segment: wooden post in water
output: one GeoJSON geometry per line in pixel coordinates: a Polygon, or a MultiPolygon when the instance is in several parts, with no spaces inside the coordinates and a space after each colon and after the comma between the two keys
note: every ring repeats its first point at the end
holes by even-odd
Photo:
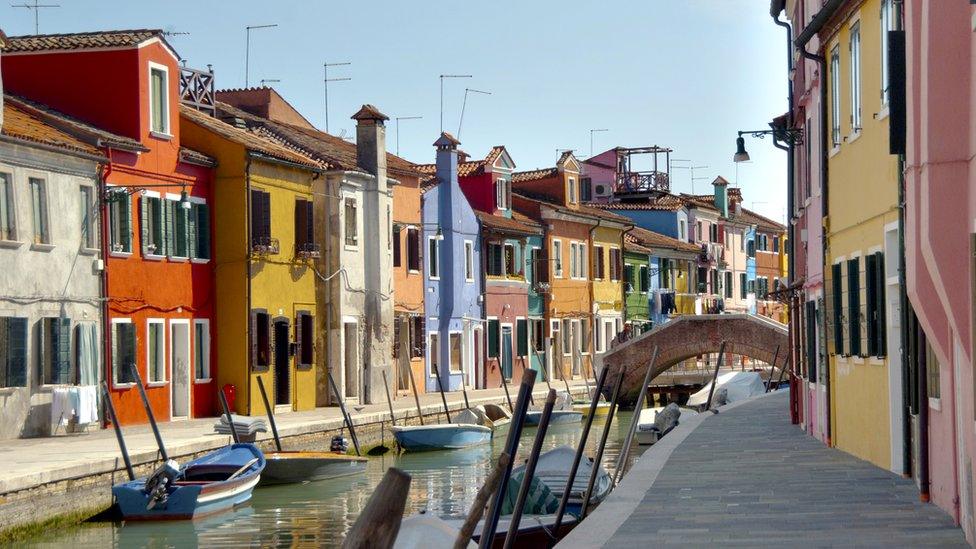
{"type": "Polygon", "coordinates": [[[421,425],[424,425],[424,419],[421,407],[419,400],[419,397],[412,369],[413,368],[408,368],[411,387],[415,399],[415,403],[417,408],[419,420],[421,425]]]}
{"type": "Polygon", "coordinates": [[[385,370],[382,370],[382,376],[383,376],[386,393],[389,408],[391,416],[391,425],[395,425],[395,416],[391,396],[387,375],[385,370]]]}
{"type": "Polygon", "coordinates": [[[777,344],[774,355],[773,360],[770,366],[770,369],[765,389],[765,391],[767,394],[772,386],[772,381],[773,375],[775,371],[775,366],[780,348],[777,344]]]}
{"type": "Polygon", "coordinates": [[[556,399],[556,394],[555,390],[550,390],[547,396],[538,427],[534,443],[525,466],[524,472],[504,543],[504,549],[511,549],[518,535],[518,529],[526,501],[529,493],[537,463],[556,399]]]}
{"type": "Polygon", "coordinates": [[[783,378],[787,370],[787,368],[790,364],[790,358],[791,357],[787,356],[781,369],[780,375],[777,382],[776,387],[777,392],[778,390],[783,378]]]}
{"type": "Polygon", "coordinates": [[[451,418],[441,378],[438,366],[435,370],[435,375],[443,405],[447,420],[448,423],[451,423],[451,418]]]}
{"type": "Polygon", "coordinates": [[[136,380],[136,385],[140,394],[142,401],[148,417],[149,422],[158,446],[161,457],[164,462],[168,460],[168,456],[163,442],[143,384],[142,380],[135,363],[131,363],[130,366],[136,380]]]}
{"type": "MultiPolygon", "coordinates": [[[[275,420],[273,410],[270,405],[263,382],[262,377],[258,376],[257,380],[263,403],[266,409],[273,435],[275,444],[278,451],[282,451],[282,447],[275,420]]],[[[228,421],[230,421],[230,417],[228,415],[228,421]]]]}
{"type": "Polygon", "coordinates": [[[713,396],[716,388],[717,377],[721,364],[726,343],[724,340],[720,346],[718,357],[709,392],[709,394],[704,411],[710,410],[713,396]]]}
{"type": "MultiPolygon", "coordinates": [[[[590,404],[590,412],[588,416],[585,420],[584,425],[577,448],[572,465],[570,469],[566,485],[561,499],[556,518],[552,531],[558,534],[560,529],[574,482],[584,451],[589,432],[595,417],[598,400],[594,398],[590,404]]],[[[601,394],[609,371],[609,367],[604,367],[600,373],[596,388],[597,394],[601,394]]]]}
{"type": "Polygon", "coordinates": [[[351,528],[342,544],[342,549],[359,549],[388,548],[393,546],[400,528],[411,481],[410,475],[399,469],[390,467],[386,472],[382,480],[373,492],[365,507],[351,528]]]}
{"type": "Polygon", "coordinates": [[[552,390],[551,384],[549,378],[548,372],[547,363],[545,356],[540,356],[538,351],[533,350],[533,352],[540,361],[541,368],[543,375],[543,379],[547,385],[548,389],[552,390]]]}
{"type": "Polygon", "coordinates": [[[135,480],[135,475],[124,439],[120,424],[119,424],[113,404],[111,400],[110,393],[108,389],[107,382],[102,381],[102,391],[105,405],[109,413],[115,432],[127,473],[130,481],[135,480]]]}
{"type": "Polygon", "coordinates": [[[359,444],[352,421],[345,407],[344,402],[341,397],[337,384],[336,384],[332,374],[331,369],[330,368],[327,372],[328,379],[333,390],[333,392],[340,407],[341,412],[348,428],[352,439],[357,456],[361,456],[359,444]]]}
{"type": "Polygon", "coordinates": [[[510,456],[503,452],[498,458],[495,466],[482,486],[477,493],[473,504],[465,521],[460,530],[454,545],[454,549],[466,549],[471,541],[474,531],[481,518],[488,500],[495,490],[511,460],[510,456]]]}
{"type": "Polygon", "coordinates": [[[238,443],[240,442],[238,433],[234,424],[232,418],[226,398],[222,390],[218,389],[218,399],[220,403],[227,422],[230,429],[233,442],[238,443]]]}
{"type": "Polygon", "coordinates": [[[615,413],[618,399],[623,383],[626,371],[622,365],[621,370],[611,401],[604,429],[598,449],[593,461],[593,465],[586,491],[582,500],[580,521],[586,517],[588,511],[589,503],[595,484],[600,465],[615,413]]]}
{"type": "MultiPolygon", "coordinates": [[[[504,372],[500,371],[501,375],[502,386],[503,386],[507,401],[511,410],[514,414],[515,409],[513,406],[509,391],[508,389],[507,382],[504,376],[504,372]]],[[[530,401],[531,399],[531,392],[530,394],[530,401]]]]}
{"type": "Polygon", "coordinates": [[[638,426],[640,413],[645,405],[645,399],[652,372],[656,364],[656,360],[658,353],[658,346],[655,346],[652,355],[638,398],[635,405],[634,412],[624,443],[620,451],[614,474],[613,485],[616,485],[622,475],[622,471],[629,453],[638,426]]]}
{"type": "MultiPolygon", "coordinates": [[[[537,374],[535,370],[529,370],[523,379],[520,388],[514,413],[512,418],[506,443],[503,451],[511,456],[515,456],[517,452],[531,393],[534,385],[537,374]]],[[[491,547],[496,531],[502,504],[506,494],[508,481],[511,474],[512,466],[511,460],[506,467],[501,480],[492,500],[484,527],[483,527],[479,545],[481,549],[487,549],[491,547]]]]}

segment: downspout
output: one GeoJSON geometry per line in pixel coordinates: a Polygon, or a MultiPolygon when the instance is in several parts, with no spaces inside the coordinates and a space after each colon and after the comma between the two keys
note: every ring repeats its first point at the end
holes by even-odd
{"type": "MultiPolygon", "coordinates": [[[[251,250],[253,239],[251,217],[251,155],[245,152],[245,170],[246,198],[245,220],[247,231],[246,256],[245,260],[246,268],[246,313],[250,323],[252,305],[252,271],[251,250]]],[[[246,410],[245,414],[250,416],[250,379],[253,363],[254,365],[253,345],[247,344],[248,357],[244,387],[246,410]]],[[[255,334],[248,333],[248,337],[255,337],[255,334]]],[[[255,325],[248,330],[256,329],[255,325]]]]}
{"type": "MultiPolygon", "coordinates": [[[[109,236],[107,196],[107,180],[112,171],[111,147],[106,147],[108,162],[102,166],[98,183],[98,196],[102,197],[99,202],[101,249],[102,269],[100,275],[100,287],[102,299],[100,309],[102,324],[102,339],[104,363],[103,372],[106,380],[111,380],[110,366],[113,359],[111,340],[111,329],[109,315],[108,286],[108,265],[110,240],[109,236]]],[[[102,423],[103,428],[108,426],[108,419],[103,414],[102,423]]],[[[110,392],[108,398],[112,398],[110,392]]]]}
{"type": "MultiPolygon", "coordinates": [[[[589,268],[587,270],[588,274],[587,278],[588,280],[590,299],[590,308],[591,324],[594,332],[598,329],[602,330],[602,325],[597,325],[597,316],[593,310],[593,306],[596,302],[595,297],[595,286],[592,274],[589,268]]],[[[593,258],[592,249],[594,245],[594,234],[597,228],[601,227],[602,221],[601,217],[596,219],[598,223],[589,229],[590,250],[588,254],[588,261],[593,258]]],[[[591,357],[591,369],[596,376],[595,346],[594,351],[591,357]]],[[[603,341],[604,352],[609,351],[609,341],[603,341]]],[[[621,248],[621,262],[623,257],[623,248],[621,248]]],[[[595,333],[591,335],[591,339],[596,337],[595,333]]],[[[557,357],[554,358],[562,359],[562,357],[557,357]]]]}
{"type": "Polygon", "coordinates": [[[920,501],[925,502],[930,502],[929,482],[929,413],[927,367],[927,340],[924,330],[915,321],[917,338],[916,350],[918,369],[918,411],[919,433],[919,451],[918,460],[920,501]]]}

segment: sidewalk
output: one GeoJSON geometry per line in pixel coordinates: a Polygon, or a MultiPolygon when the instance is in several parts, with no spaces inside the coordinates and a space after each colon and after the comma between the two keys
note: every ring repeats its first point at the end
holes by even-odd
{"type": "MultiPolygon", "coordinates": [[[[113,429],[102,429],[84,434],[43,438],[9,440],[0,443],[0,495],[31,488],[49,483],[80,478],[124,469],[113,429]]],[[[171,457],[182,456],[217,448],[228,443],[231,437],[214,433],[212,427],[217,418],[160,423],[161,436],[171,457]]],[[[285,437],[338,429],[343,425],[340,409],[336,406],[304,412],[288,412],[275,415],[280,437],[285,437]]],[[[125,442],[134,465],[159,459],[156,443],[149,425],[124,427],[125,442]]],[[[355,426],[389,420],[389,408],[385,401],[379,404],[347,407],[355,426]]],[[[502,388],[468,391],[470,404],[505,403],[505,392],[502,388]]],[[[413,395],[394,398],[394,409],[398,418],[418,416],[413,395]]],[[[443,412],[443,406],[439,392],[420,396],[421,407],[425,416],[443,412]]],[[[463,408],[465,402],[461,392],[446,394],[450,410],[463,408]]],[[[545,383],[536,383],[534,394],[537,401],[544,398],[547,388],[545,383]]],[[[574,393],[586,391],[581,380],[569,383],[574,393]]],[[[258,435],[258,441],[272,439],[269,431],[258,435]]],[[[518,389],[516,385],[508,388],[514,401],[518,389]]],[[[561,382],[552,387],[559,390],[564,388],[561,382]]]]}
{"type": "Polygon", "coordinates": [[[788,422],[788,391],[782,391],[722,408],[719,415],[706,414],[689,419],[645,453],[607,500],[561,543],[560,547],[629,547],[676,544],[687,546],[870,546],[911,547],[926,545],[945,547],[968,547],[963,534],[948,515],[934,505],[921,503],[914,483],[835,449],[827,448],[788,422]]]}

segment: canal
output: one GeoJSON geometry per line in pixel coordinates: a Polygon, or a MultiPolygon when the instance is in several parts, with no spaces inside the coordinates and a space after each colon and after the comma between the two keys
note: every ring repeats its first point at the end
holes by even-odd
{"type": "MultiPolygon", "coordinates": [[[[462,450],[394,455],[371,457],[365,476],[313,483],[255,489],[251,502],[228,513],[193,521],[138,523],[89,522],[73,527],[45,533],[23,543],[29,547],[195,547],[337,547],[389,467],[398,467],[411,475],[412,480],[406,515],[424,510],[440,516],[461,516],[466,515],[496,456],[501,452],[505,437],[504,431],[489,445],[462,450]]],[[[612,474],[632,413],[623,411],[613,422],[603,460],[604,467],[612,474]]],[[[547,432],[544,450],[566,444],[576,449],[582,425],[556,425],[547,432]]],[[[593,457],[605,424],[602,418],[596,418],[588,440],[587,455],[593,457]]],[[[537,431],[529,427],[523,433],[518,460],[524,460],[537,431]]],[[[635,445],[629,463],[643,450],[635,445]]]]}

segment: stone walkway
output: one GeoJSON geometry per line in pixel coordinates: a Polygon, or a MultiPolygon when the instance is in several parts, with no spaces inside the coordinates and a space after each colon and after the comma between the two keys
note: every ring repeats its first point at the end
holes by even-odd
{"type": "Polygon", "coordinates": [[[863,546],[914,547],[918,546],[967,547],[964,535],[947,514],[934,505],[921,503],[914,483],[835,449],[827,448],[788,422],[788,393],[784,391],[737,404],[719,414],[692,418],[664,439],[645,454],[610,497],[565,541],[564,546],[625,548],[678,544],[685,546],[797,546],[810,547],[863,546]],[[663,443],[678,434],[670,449],[663,443]]]}

